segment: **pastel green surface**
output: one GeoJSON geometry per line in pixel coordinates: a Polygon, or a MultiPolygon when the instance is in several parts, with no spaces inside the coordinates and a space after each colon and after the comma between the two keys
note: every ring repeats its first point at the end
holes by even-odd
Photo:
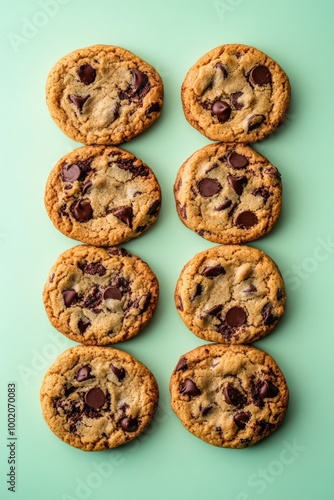
{"type": "Polygon", "coordinates": [[[0,499],[97,500],[110,498],[143,500],[168,499],[197,500],[210,499],[235,500],[264,499],[328,500],[333,498],[334,478],[332,471],[334,398],[333,393],[333,281],[334,259],[333,198],[334,173],[333,156],[333,104],[331,88],[334,82],[333,45],[333,3],[328,0],[194,0],[190,1],[116,0],[30,0],[4,3],[1,18],[1,136],[0,259],[2,357],[1,362],[0,499]],[[150,430],[130,446],[103,453],[84,453],[63,443],[51,433],[42,418],[39,402],[39,388],[46,369],[61,352],[74,344],[52,328],[43,309],[41,293],[48,272],[59,253],[77,243],[60,234],[48,219],[43,204],[44,187],[49,171],[60,157],[79,145],[67,138],[52,121],[45,104],[44,85],[48,71],[57,60],[70,51],[96,43],[119,45],[131,50],[157,68],[165,82],[165,102],[162,116],[154,126],[124,147],[152,166],[162,187],[163,205],[158,222],[142,237],[124,246],[147,261],[160,279],[161,297],[156,317],[140,336],[117,346],[140,359],[154,372],[161,390],[161,406],[150,430]],[[180,355],[202,343],[185,328],[174,307],[173,290],[181,268],[194,254],[212,245],[184,227],[177,217],[172,191],[176,171],[186,158],[209,141],[191,127],[183,116],[179,88],[188,69],[201,55],[220,44],[237,42],[253,45],[277,60],[289,75],[292,88],[292,101],[289,115],[281,130],[255,147],[281,170],[284,188],[283,213],[273,233],[253,244],[275,259],[286,279],[288,304],[285,317],[270,335],[255,344],[275,357],[287,379],[291,396],[289,411],[280,430],[251,449],[239,450],[219,449],[206,444],[186,431],[169,407],[169,377],[180,355]],[[8,483],[7,383],[14,381],[17,386],[16,494],[7,490],[8,483]]]}

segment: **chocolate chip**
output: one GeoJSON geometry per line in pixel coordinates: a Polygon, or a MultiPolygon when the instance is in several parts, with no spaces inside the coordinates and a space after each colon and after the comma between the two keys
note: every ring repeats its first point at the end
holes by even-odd
{"type": "Polygon", "coordinates": [[[177,366],[176,364],[175,372],[179,371],[183,371],[187,369],[188,367],[187,363],[187,359],[185,357],[181,357],[179,360],[177,366]]]}
{"type": "Polygon", "coordinates": [[[223,306],[221,304],[217,304],[209,309],[204,311],[207,315],[217,316],[221,311],[223,306]]]}
{"type": "Polygon", "coordinates": [[[247,185],[247,181],[248,182],[246,177],[238,177],[230,175],[228,175],[227,178],[228,182],[232,188],[233,188],[237,195],[241,195],[245,186],[247,185]]]}
{"type": "Polygon", "coordinates": [[[79,382],[87,380],[92,378],[96,378],[94,376],[90,375],[92,368],[90,365],[85,365],[77,372],[76,376],[76,380],[79,382]]]}
{"type": "Polygon", "coordinates": [[[265,116],[261,114],[254,114],[250,116],[247,123],[248,125],[248,132],[250,132],[259,127],[264,122],[265,118],[265,116]]]}
{"type": "Polygon", "coordinates": [[[222,101],[215,101],[212,106],[211,109],[212,113],[217,116],[220,122],[225,122],[229,120],[231,113],[231,108],[226,102],[222,101]]]}
{"type": "Polygon", "coordinates": [[[104,393],[100,388],[96,387],[91,389],[85,394],[85,403],[90,407],[96,409],[101,408],[104,404],[106,400],[105,394],[104,393]]]}
{"type": "Polygon", "coordinates": [[[244,105],[243,103],[238,101],[240,97],[244,96],[243,95],[243,92],[239,91],[231,94],[230,99],[231,99],[231,103],[234,107],[235,109],[240,110],[244,107],[244,105]]]}
{"type": "Polygon", "coordinates": [[[258,65],[258,66],[253,67],[251,71],[250,70],[249,78],[252,83],[256,85],[263,86],[269,83],[271,83],[271,74],[269,70],[266,66],[262,65],[258,65]]]}
{"type": "Polygon", "coordinates": [[[62,175],[62,180],[68,182],[72,182],[78,179],[79,179],[80,175],[81,175],[81,171],[80,167],[76,164],[65,164],[62,166],[61,177],[62,175]]]}
{"type": "Polygon", "coordinates": [[[257,188],[252,191],[252,195],[257,196],[261,196],[264,200],[266,202],[270,196],[271,193],[270,192],[267,187],[260,187],[262,188],[257,188]]]}
{"type": "Polygon", "coordinates": [[[226,159],[227,164],[231,167],[237,169],[239,169],[244,168],[248,166],[249,162],[248,158],[245,156],[235,152],[230,152],[232,153],[229,153],[226,159]]]}
{"type": "Polygon", "coordinates": [[[250,412],[241,412],[234,415],[234,421],[237,427],[242,430],[245,429],[246,425],[250,419],[251,417],[251,416],[250,412]]]}
{"type": "Polygon", "coordinates": [[[258,219],[255,213],[251,211],[246,211],[239,213],[236,219],[236,225],[241,228],[244,229],[248,229],[257,224],[258,223],[258,219]]]}
{"type": "Polygon", "coordinates": [[[180,387],[179,389],[181,394],[190,396],[197,396],[201,394],[200,390],[197,386],[191,379],[188,378],[181,382],[180,387]]]}
{"type": "Polygon", "coordinates": [[[225,316],[226,323],[231,327],[236,328],[240,327],[245,324],[246,324],[247,320],[247,315],[244,309],[240,307],[236,306],[234,306],[228,310],[225,316]]]}
{"type": "Polygon", "coordinates": [[[95,285],[87,294],[83,303],[83,307],[91,310],[96,313],[101,312],[96,308],[101,304],[102,300],[102,295],[97,285],[95,285]]]}
{"type": "Polygon", "coordinates": [[[78,322],[78,328],[81,334],[83,334],[87,329],[90,325],[91,323],[88,321],[84,322],[81,318],[78,322]]]}
{"type": "Polygon", "coordinates": [[[227,70],[221,62],[217,62],[219,63],[216,63],[214,67],[219,69],[221,70],[224,77],[225,78],[227,78],[228,74],[227,70]]]}
{"type": "Polygon", "coordinates": [[[96,263],[93,262],[93,263],[86,264],[82,269],[85,274],[94,275],[98,274],[98,275],[102,277],[103,276],[106,274],[106,269],[102,264],[98,262],[96,263]]]}
{"type": "Polygon", "coordinates": [[[62,292],[63,299],[66,306],[66,307],[70,307],[71,305],[77,297],[77,293],[75,290],[71,289],[70,289],[62,292]]]}
{"type": "Polygon", "coordinates": [[[130,71],[132,75],[132,82],[131,82],[133,89],[134,87],[135,92],[140,92],[140,91],[148,82],[148,76],[144,73],[138,70],[135,70],[135,69],[130,71]]]}
{"type": "Polygon", "coordinates": [[[194,295],[191,298],[192,302],[196,297],[201,295],[203,290],[203,286],[200,284],[196,284],[196,287],[194,295]]]}
{"type": "Polygon", "coordinates": [[[284,296],[284,291],[280,288],[278,288],[276,294],[276,298],[279,303],[283,298],[284,296]]]}
{"type": "Polygon", "coordinates": [[[271,303],[266,303],[262,309],[261,314],[265,325],[269,325],[268,326],[274,323],[274,322],[279,318],[273,314],[273,307],[271,303]]]}
{"type": "Polygon", "coordinates": [[[80,81],[86,85],[93,83],[96,77],[96,70],[89,64],[83,64],[78,68],[77,73],[79,77],[80,81]]]}
{"type": "Polygon", "coordinates": [[[213,406],[204,406],[200,405],[200,412],[203,417],[209,414],[210,412],[213,408],[213,406]]]}
{"type": "Polygon", "coordinates": [[[204,178],[198,182],[198,189],[201,195],[205,197],[210,197],[218,193],[222,188],[222,187],[218,180],[214,178],[204,178]]]}
{"type": "Polygon", "coordinates": [[[110,368],[111,370],[116,376],[119,381],[121,381],[125,378],[126,372],[124,368],[118,368],[116,367],[112,364],[110,364],[110,368]]]}
{"type": "Polygon", "coordinates": [[[256,422],[258,427],[259,427],[259,432],[262,434],[269,434],[275,427],[275,425],[263,419],[256,422]]]}
{"type": "Polygon", "coordinates": [[[251,285],[247,287],[242,290],[243,293],[248,295],[249,294],[254,293],[258,290],[257,289],[252,283],[251,285]]]}
{"type": "Polygon", "coordinates": [[[272,398],[277,396],[279,392],[278,388],[271,382],[269,381],[263,381],[259,387],[258,389],[260,397],[264,399],[265,398],[272,398]]]}
{"type": "Polygon", "coordinates": [[[220,275],[225,275],[226,273],[225,269],[221,265],[217,264],[219,265],[208,267],[206,267],[201,274],[207,277],[212,278],[216,277],[220,275]]]}
{"type": "Polygon", "coordinates": [[[103,296],[104,299],[111,299],[120,301],[122,299],[123,295],[120,289],[116,287],[112,286],[110,286],[105,289],[103,296]]]}
{"type": "Polygon", "coordinates": [[[86,194],[88,191],[92,186],[93,185],[91,180],[88,180],[83,184],[82,189],[82,194],[86,194]]]}
{"type": "Polygon", "coordinates": [[[73,216],[78,222],[86,222],[90,220],[93,216],[93,211],[90,202],[87,200],[78,200],[72,204],[70,209],[73,216]]]}
{"type": "Polygon", "coordinates": [[[158,211],[159,213],[160,205],[161,205],[160,200],[157,200],[153,202],[148,211],[148,215],[153,216],[157,215],[158,211]]]}
{"type": "Polygon", "coordinates": [[[178,310],[183,311],[184,309],[184,308],[181,296],[179,294],[176,298],[176,306],[178,310]]]}
{"type": "Polygon", "coordinates": [[[138,420],[134,418],[127,417],[123,417],[120,421],[119,423],[122,429],[126,432],[136,432],[139,426],[138,420]]]}
{"type": "Polygon", "coordinates": [[[246,397],[235,387],[230,383],[228,383],[223,389],[223,393],[225,400],[226,403],[240,408],[244,406],[246,402],[246,397]]]}
{"type": "Polygon", "coordinates": [[[82,110],[85,103],[90,96],[90,95],[83,96],[79,96],[72,94],[71,94],[68,96],[70,101],[76,106],[80,113],[82,113],[82,110]]]}
{"type": "Polygon", "coordinates": [[[220,205],[216,208],[215,207],[215,211],[220,211],[224,210],[228,208],[232,205],[232,200],[227,199],[224,203],[220,205]]]}
{"type": "Polygon", "coordinates": [[[133,214],[132,207],[130,206],[125,206],[127,207],[122,207],[113,211],[112,214],[124,223],[130,228],[132,228],[132,222],[133,214]]]}
{"type": "Polygon", "coordinates": [[[146,111],[146,114],[150,114],[155,112],[159,112],[161,108],[160,103],[156,102],[150,104],[146,111]]]}
{"type": "Polygon", "coordinates": [[[132,255],[124,248],[120,247],[108,247],[107,250],[109,254],[110,255],[114,256],[118,256],[123,257],[132,255]]]}

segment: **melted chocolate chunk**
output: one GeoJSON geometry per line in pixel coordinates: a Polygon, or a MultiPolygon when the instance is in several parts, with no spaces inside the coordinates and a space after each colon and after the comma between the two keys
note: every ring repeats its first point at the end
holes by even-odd
{"type": "Polygon", "coordinates": [[[240,154],[235,152],[230,152],[232,153],[229,153],[226,159],[227,164],[231,167],[236,169],[240,169],[245,168],[248,166],[249,162],[248,158],[243,155],[240,154]]]}
{"type": "Polygon", "coordinates": [[[110,368],[111,370],[116,376],[119,381],[121,381],[125,378],[126,372],[124,368],[118,368],[112,364],[110,364],[110,368]]]}
{"type": "Polygon", "coordinates": [[[150,114],[155,112],[159,112],[161,108],[160,104],[157,102],[155,102],[151,104],[150,105],[146,110],[146,114],[150,114]]]}
{"type": "Polygon", "coordinates": [[[79,200],[75,202],[71,205],[70,210],[74,218],[79,222],[86,222],[93,218],[93,210],[89,201],[84,199],[83,200],[79,200]]]}
{"type": "Polygon", "coordinates": [[[228,325],[233,328],[238,328],[246,324],[247,320],[247,315],[244,309],[240,307],[236,306],[235,306],[230,309],[227,312],[225,316],[225,320],[228,325]]]}
{"type": "Polygon", "coordinates": [[[153,216],[157,215],[160,209],[160,204],[161,206],[160,200],[157,200],[153,202],[148,211],[148,215],[153,216]]]}
{"type": "Polygon", "coordinates": [[[257,196],[261,196],[264,200],[266,202],[270,196],[271,194],[268,188],[264,187],[260,187],[262,188],[257,188],[253,190],[252,195],[257,196]]]}
{"type": "Polygon", "coordinates": [[[82,186],[82,194],[86,194],[92,186],[93,184],[91,180],[87,180],[82,186]]]}
{"type": "Polygon", "coordinates": [[[204,276],[211,278],[213,278],[221,275],[225,275],[226,273],[224,267],[219,264],[218,265],[207,267],[205,268],[201,274],[204,276]]]}
{"type": "Polygon", "coordinates": [[[187,359],[185,357],[181,357],[179,360],[177,366],[176,364],[175,372],[179,371],[183,371],[187,369],[188,367],[187,363],[187,359]]]}
{"type": "Polygon", "coordinates": [[[262,317],[265,325],[269,325],[268,326],[274,323],[278,318],[278,317],[273,314],[273,307],[271,303],[266,303],[261,312],[262,317]]]}
{"type": "Polygon", "coordinates": [[[271,74],[269,70],[266,66],[262,65],[258,65],[251,69],[249,76],[249,79],[252,83],[256,85],[263,86],[269,83],[271,83],[271,74]]]}
{"type": "Polygon", "coordinates": [[[110,286],[105,289],[103,296],[104,299],[111,299],[120,301],[122,299],[123,295],[120,289],[116,287],[110,286]]]}
{"type": "Polygon", "coordinates": [[[135,69],[130,71],[132,75],[132,80],[131,84],[135,92],[139,93],[145,86],[148,82],[148,76],[144,73],[138,70],[135,69]]]}
{"type": "Polygon", "coordinates": [[[234,107],[235,109],[240,110],[244,107],[244,104],[241,102],[239,102],[239,98],[243,96],[243,92],[239,91],[231,94],[230,99],[231,99],[231,103],[234,107]]]}
{"type": "Polygon", "coordinates": [[[123,431],[128,432],[136,432],[139,426],[139,423],[137,419],[129,417],[123,417],[120,421],[119,423],[123,431]]]}
{"type": "Polygon", "coordinates": [[[251,211],[246,211],[239,213],[236,219],[236,225],[241,228],[244,229],[248,229],[252,227],[258,223],[258,219],[255,213],[251,211]]]}
{"type": "Polygon", "coordinates": [[[243,289],[242,292],[247,295],[250,294],[254,293],[258,290],[257,289],[252,283],[251,285],[243,289]]]}
{"type": "Polygon", "coordinates": [[[71,102],[75,105],[80,113],[81,115],[83,107],[85,103],[90,96],[90,95],[83,96],[79,96],[72,94],[71,93],[68,97],[71,102]]]}
{"type": "Polygon", "coordinates": [[[213,406],[202,406],[201,404],[200,408],[200,412],[203,417],[204,417],[210,413],[210,412],[213,408],[213,406]]]}
{"type": "Polygon", "coordinates": [[[200,284],[196,284],[196,287],[194,295],[191,298],[192,302],[196,297],[201,295],[203,290],[203,286],[200,284]]]}
{"type": "Polygon", "coordinates": [[[231,113],[231,107],[224,101],[215,101],[212,106],[211,109],[212,113],[217,117],[219,121],[224,123],[225,122],[229,120],[231,113]]]}
{"type": "Polygon", "coordinates": [[[214,67],[220,69],[225,79],[226,77],[227,79],[228,73],[228,72],[225,66],[220,62],[219,62],[217,63],[216,63],[214,67]]]}
{"type": "Polygon", "coordinates": [[[96,77],[96,70],[89,64],[83,64],[78,68],[77,73],[79,77],[80,81],[86,85],[88,85],[94,82],[96,77]]]}
{"type": "Polygon", "coordinates": [[[96,263],[92,262],[92,263],[87,264],[82,267],[82,271],[86,274],[92,275],[96,275],[97,274],[102,277],[103,276],[106,274],[106,268],[100,263],[96,263]]]}
{"type": "Polygon", "coordinates": [[[254,114],[250,116],[247,123],[248,125],[248,130],[246,131],[250,132],[258,128],[265,120],[265,116],[261,114],[254,114]]]}
{"type": "Polygon", "coordinates": [[[88,293],[86,296],[82,307],[89,309],[96,313],[100,312],[101,311],[96,308],[102,303],[102,294],[97,285],[95,285],[88,293]]]}
{"type": "Polygon", "coordinates": [[[209,309],[204,311],[206,315],[218,316],[221,311],[223,306],[221,304],[217,304],[209,309]]]}
{"type": "Polygon", "coordinates": [[[96,387],[91,389],[85,394],[85,403],[91,408],[96,409],[101,408],[104,404],[106,400],[105,394],[104,393],[100,388],[96,387]]]}
{"type": "Polygon", "coordinates": [[[250,419],[251,417],[251,413],[249,412],[241,412],[234,415],[234,421],[237,427],[242,430],[245,429],[246,425],[250,419]]]}
{"type": "Polygon", "coordinates": [[[218,180],[213,178],[204,178],[198,182],[198,189],[201,195],[205,197],[210,197],[218,193],[222,188],[222,187],[218,180]]]}
{"type": "Polygon", "coordinates": [[[280,288],[278,288],[276,294],[276,298],[279,303],[283,298],[284,296],[284,291],[280,288]]]}
{"type": "MultiPolygon", "coordinates": [[[[132,159],[118,159],[116,163],[117,167],[122,170],[128,171],[132,174],[133,178],[138,177],[149,177],[150,173],[149,169],[148,167],[144,165],[140,165],[138,166],[134,164],[136,160],[132,159]]],[[[109,162],[109,166],[113,166],[114,162],[110,163],[109,162]]]]}
{"type": "Polygon", "coordinates": [[[62,180],[66,182],[73,182],[76,180],[78,180],[81,174],[81,170],[78,164],[68,164],[64,163],[62,167],[61,174],[62,180]]]}
{"type": "Polygon", "coordinates": [[[109,247],[107,248],[109,255],[119,256],[123,257],[131,255],[125,248],[119,247],[109,247]]]}
{"type": "Polygon", "coordinates": [[[259,395],[262,399],[267,398],[272,398],[277,396],[279,392],[278,388],[271,382],[268,380],[264,380],[261,384],[258,389],[259,393],[259,395]]]}
{"type": "Polygon", "coordinates": [[[243,192],[244,188],[247,184],[247,178],[245,177],[238,177],[230,175],[228,175],[227,178],[228,182],[235,192],[236,194],[240,196],[242,193],[243,192]]]}
{"type": "Polygon", "coordinates": [[[223,389],[223,393],[225,400],[227,404],[235,406],[241,408],[245,405],[247,400],[245,396],[235,387],[230,383],[228,383],[223,389]]]}
{"type": "Polygon", "coordinates": [[[191,379],[187,378],[180,384],[179,390],[181,394],[191,396],[189,397],[194,397],[200,395],[201,393],[200,389],[197,386],[191,379]]]}
{"type": "Polygon", "coordinates": [[[127,207],[122,207],[117,209],[112,212],[115,217],[116,217],[124,223],[130,228],[132,228],[133,211],[131,206],[125,206],[127,207]]]}
{"type": "Polygon", "coordinates": [[[215,207],[215,211],[220,211],[224,210],[228,208],[232,205],[232,200],[229,199],[224,202],[224,203],[220,205],[216,208],[215,207]]]}
{"type": "Polygon", "coordinates": [[[62,292],[63,299],[66,306],[66,307],[70,307],[77,297],[77,293],[75,290],[71,289],[70,289],[62,292]]]}
{"type": "Polygon", "coordinates": [[[91,372],[92,368],[90,365],[86,365],[79,369],[79,370],[76,375],[76,379],[79,383],[80,382],[90,379],[95,378],[95,377],[91,375],[91,372]]]}
{"type": "Polygon", "coordinates": [[[261,420],[257,421],[257,425],[259,428],[259,432],[262,434],[268,434],[274,429],[275,425],[263,419],[264,420],[261,420]]]}
{"type": "Polygon", "coordinates": [[[81,318],[78,322],[78,328],[81,334],[83,334],[87,329],[90,325],[91,323],[87,320],[85,323],[81,318]]]}

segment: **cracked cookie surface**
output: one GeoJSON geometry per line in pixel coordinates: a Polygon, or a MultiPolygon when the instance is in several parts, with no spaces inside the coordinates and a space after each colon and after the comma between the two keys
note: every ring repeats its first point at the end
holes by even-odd
{"type": "Polygon", "coordinates": [[[272,229],[280,215],[282,202],[282,186],[280,173],[267,159],[255,151],[249,146],[241,144],[218,143],[205,146],[199,150],[184,162],[178,172],[174,186],[174,193],[178,215],[184,225],[209,241],[225,244],[237,244],[255,240],[266,234],[272,229]]]}
{"type": "Polygon", "coordinates": [[[214,247],[196,254],[183,268],[177,282],[175,292],[175,303],[179,314],[187,327],[197,336],[205,340],[230,344],[248,344],[268,334],[277,324],[285,309],[285,288],[282,276],[276,264],[263,251],[247,246],[228,245],[214,247]]]}
{"type": "Polygon", "coordinates": [[[151,319],[157,307],[159,292],[159,286],[157,278],[148,265],[138,257],[119,247],[102,248],[86,245],[79,245],[62,253],[51,269],[43,291],[44,306],[50,321],[57,330],[73,340],[88,345],[105,345],[128,340],[138,334],[151,319]]]}
{"type": "Polygon", "coordinates": [[[127,353],[113,348],[78,346],[69,349],[59,356],[46,373],[41,386],[40,395],[43,417],[53,433],[68,444],[86,451],[95,451],[117,447],[135,438],[142,433],[151,420],[157,407],[159,395],[157,382],[146,366],[127,353]]]}
{"type": "Polygon", "coordinates": [[[46,184],[44,200],[47,212],[55,227],[67,236],[82,242],[98,246],[108,246],[120,244],[139,236],[149,228],[157,219],[161,203],[161,190],[158,182],[152,170],[134,155],[117,147],[109,146],[83,146],[72,151],[59,160],[50,173],[46,184]]]}
{"type": "Polygon", "coordinates": [[[287,113],[290,100],[290,84],[287,76],[281,67],[271,58],[254,47],[238,44],[226,44],[218,47],[210,51],[200,58],[189,70],[182,85],[181,95],[185,117],[191,125],[211,140],[226,142],[236,142],[251,143],[262,139],[271,132],[275,131],[283,121],[287,113]]]}
{"type": "Polygon", "coordinates": [[[51,70],[48,76],[46,86],[46,101],[52,118],[64,133],[74,140],[88,145],[97,144],[111,144],[115,145],[127,142],[148,128],[160,115],[163,99],[163,83],[161,77],[153,67],[133,53],[121,47],[100,44],[76,50],[60,59],[51,70]]]}
{"type": "Polygon", "coordinates": [[[274,359],[264,351],[251,346],[225,346],[221,344],[213,344],[198,347],[182,356],[179,361],[171,377],[170,386],[172,408],[186,429],[202,440],[215,446],[231,448],[243,448],[253,445],[277,429],[282,421],[288,406],[289,392],[284,376],[274,359]]]}

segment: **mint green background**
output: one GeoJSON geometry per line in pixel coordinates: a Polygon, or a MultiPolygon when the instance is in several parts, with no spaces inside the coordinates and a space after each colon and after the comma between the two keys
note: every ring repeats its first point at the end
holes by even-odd
{"type": "Polygon", "coordinates": [[[328,500],[333,498],[333,414],[333,265],[334,259],[333,194],[334,176],[333,153],[333,94],[334,74],[333,47],[333,3],[329,0],[225,0],[217,1],[53,0],[53,11],[44,15],[40,0],[3,1],[0,19],[1,45],[1,120],[0,273],[1,292],[0,313],[2,343],[0,369],[0,498],[66,500],[80,499],[193,500],[238,500],[261,499],[328,500]],[[137,357],[154,372],[161,390],[161,406],[150,430],[130,446],[100,453],[85,453],[66,445],[50,432],[42,418],[39,403],[39,387],[46,369],[61,352],[74,344],[52,328],[42,307],[41,292],[49,269],[60,253],[77,243],[58,233],[47,217],[43,203],[44,186],[50,169],[61,156],[78,146],[59,130],[49,116],[44,99],[44,85],[48,71],[59,58],[71,51],[95,43],[120,45],[136,53],[157,68],[165,81],[165,103],[162,116],[150,130],[124,146],[152,167],[162,186],[163,205],[158,222],[142,237],[125,245],[127,249],[146,260],[159,277],[161,296],[156,316],[142,334],[119,347],[137,357]],[[176,215],[172,187],[179,166],[192,153],[209,142],[188,124],[183,115],[179,94],[182,81],[188,69],[204,53],[220,44],[237,42],[254,45],[276,59],[290,76],[293,93],[289,117],[281,130],[254,147],[281,170],[284,188],[283,213],[274,231],[252,245],[267,252],[278,264],[286,278],[288,304],[285,316],[271,335],[255,344],[275,357],[286,377],[291,391],[291,403],[284,423],[277,432],[251,449],[231,450],[212,447],[188,433],[170,409],[168,386],[170,374],[180,355],[203,343],[183,325],[174,307],[173,294],[175,283],[182,266],[196,253],[213,245],[185,228],[176,215]],[[5,485],[7,471],[6,388],[9,381],[16,381],[18,398],[17,493],[8,492],[5,485]],[[13,43],[13,37],[28,29],[29,38],[13,43]],[[36,28],[27,28],[27,21],[40,25],[36,28]]]}

